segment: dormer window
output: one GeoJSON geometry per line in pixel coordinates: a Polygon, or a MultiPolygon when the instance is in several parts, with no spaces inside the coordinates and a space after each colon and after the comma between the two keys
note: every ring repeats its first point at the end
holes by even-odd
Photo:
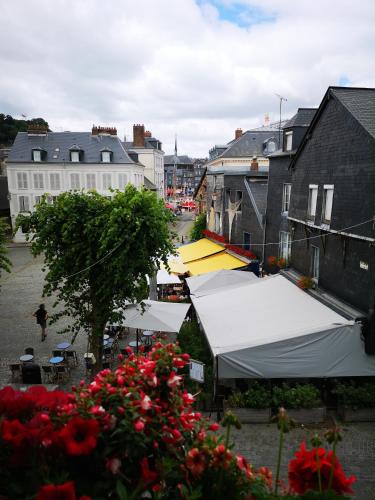
{"type": "Polygon", "coordinates": [[[46,152],[43,150],[39,148],[37,148],[32,150],[32,160],[35,162],[40,162],[46,159],[46,152]]]}
{"type": "Polygon", "coordinates": [[[108,150],[105,150],[101,151],[101,159],[102,163],[111,163],[112,159],[112,152],[108,150]]]}
{"type": "Polygon", "coordinates": [[[83,151],[78,147],[80,146],[74,146],[70,148],[70,161],[75,163],[80,162],[83,160],[83,151]]]}
{"type": "Polygon", "coordinates": [[[292,131],[285,133],[285,151],[291,151],[292,149],[292,143],[293,133],[292,131]]]}

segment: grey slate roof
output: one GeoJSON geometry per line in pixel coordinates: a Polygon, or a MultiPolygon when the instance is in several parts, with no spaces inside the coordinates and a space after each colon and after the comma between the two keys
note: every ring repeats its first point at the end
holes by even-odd
{"type": "Polygon", "coordinates": [[[298,108],[297,112],[291,119],[286,122],[283,128],[298,127],[308,127],[310,124],[317,110],[317,108],[298,108]]]}
{"type": "Polygon", "coordinates": [[[331,87],[330,91],[344,106],[353,116],[367,131],[375,139],[375,88],[367,88],[331,87]]]}
{"type": "Polygon", "coordinates": [[[267,131],[259,130],[253,131],[249,130],[244,133],[236,140],[232,142],[223,154],[219,156],[219,158],[246,157],[251,157],[257,155],[264,155],[264,142],[271,138],[275,139],[277,149],[278,145],[278,132],[274,130],[265,130],[267,131]]]}
{"type": "Polygon", "coordinates": [[[145,188],[150,190],[151,191],[156,191],[157,189],[156,185],[149,180],[145,175],[144,177],[144,186],[145,188]]]}
{"type": "Polygon", "coordinates": [[[266,212],[267,202],[267,190],[268,186],[266,182],[251,182],[251,177],[247,177],[247,180],[254,198],[257,207],[259,211],[264,216],[266,212]]]}
{"type": "MultiPolygon", "coordinates": [[[[176,158],[176,164],[192,165],[194,163],[193,159],[192,159],[186,155],[177,155],[176,158]]],[[[164,165],[173,165],[175,160],[174,161],[175,156],[174,154],[172,155],[165,155],[164,158],[164,165]]]]}
{"type": "Polygon", "coordinates": [[[70,148],[77,147],[83,151],[83,161],[80,163],[101,163],[101,156],[100,152],[104,149],[112,150],[112,163],[125,164],[134,164],[124,149],[119,138],[111,135],[93,135],[89,132],[49,132],[46,136],[30,135],[26,132],[19,132],[16,137],[8,159],[8,163],[17,162],[28,162],[32,163],[32,149],[36,149],[40,148],[46,151],[47,155],[45,163],[58,163],[70,161],[70,148]]]}

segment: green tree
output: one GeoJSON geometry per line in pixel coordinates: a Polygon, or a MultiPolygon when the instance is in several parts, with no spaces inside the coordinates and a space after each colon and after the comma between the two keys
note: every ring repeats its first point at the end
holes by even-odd
{"type": "Polygon", "coordinates": [[[0,112],[0,146],[2,147],[11,146],[18,132],[26,132],[29,125],[35,125],[35,124],[48,126],[48,123],[42,118],[35,118],[28,120],[15,119],[10,115],[5,115],[0,112]]]}
{"type": "Polygon", "coordinates": [[[9,226],[3,218],[0,218],[0,277],[2,271],[5,270],[6,272],[10,272],[10,269],[11,263],[9,259],[6,254],[7,254],[7,251],[5,246],[6,240],[6,233],[9,228],[9,226]]]}
{"type": "Polygon", "coordinates": [[[198,240],[202,238],[203,236],[203,232],[206,228],[206,213],[204,212],[197,216],[195,220],[192,228],[190,232],[190,239],[194,241],[194,240],[198,240]]]}
{"type": "Polygon", "coordinates": [[[95,192],[69,192],[60,194],[53,204],[49,204],[46,195],[31,215],[20,215],[17,220],[17,227],[27,225],[28,237],[32,242],[31,248],[34,255],[44,253],[44,262],[47,270],[43,294],[49,296],[56,292],[57,299],[54,305],[64,309],[51,317],[53,323],[66,314],[71,317],[72,323],[67,329],[76,335],[82,328],[88,332],[90,348],[97,360],[97,370],[101,365],[104,328],[108,321],[119,321],[122,317],[126,300],[139,302],[146,297],[146,274],[152,275],[156,261],[160,260],[166,263],[167,255],[174,250],[168,225],[171,216],[165,209],[162,201],[157,199],[154,193],[144,190],[138,190],[129,184],[123,192],[115,191],[112,200],[95,192]]]}

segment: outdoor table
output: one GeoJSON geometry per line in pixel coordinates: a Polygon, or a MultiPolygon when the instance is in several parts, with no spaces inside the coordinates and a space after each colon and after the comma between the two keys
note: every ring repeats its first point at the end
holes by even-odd
{"type": "Polygon", "coordinates": [[[53,357],[49,359],[49,363],[54,364],[58,364],[63,362],[64,360],[65,359],[61,356],[57,356],[53,357]]]}
{"type": "Polygon", "coordinates": [[[128,346],[137,351],[135,352],[138,352],[138,349],[140,345],[142,345],[141,343],[135,340],[136,341],[130,341],[128,344],[128,346]]]}
{"type": "Polygon", "coordinates": [[[63,342],[57,345],[57,348],[63,350],[68,348],[72,345],[70,343],[65,341],[66,342],[63,342]]]}
{"type": "Polygon", "coordinates": [[[107,346],[109,344],[109,340],[103,340],[103,346],[107,346]]]}
{"type": "Polygon", "coordinates": [[[143,333],[143,337],[145,337],[145,344],[147,345],[151,345],[152,343],[152,337],[154,334],[154,332],[153,331],[145,330],[143,333]]]}
{"type": "Polygon", "coordinates": [[[28,362],[33,360],[34,358],[34,356],[30,354],[27,354],[20,356],[20,358],[19,358],[21,362],[28,362]]]}

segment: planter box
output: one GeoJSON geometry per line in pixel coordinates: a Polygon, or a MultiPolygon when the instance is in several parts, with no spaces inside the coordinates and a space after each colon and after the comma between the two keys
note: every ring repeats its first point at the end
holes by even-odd
{"type": "Polygon", "coordinates": [[[318,407],[320,408],[300,409],[288,409],[286,410],[289,417],[296,421],[297,423],[302,424],[308,424],[319,423],[325,420],[326,416],[326,407],[318,407]]]}
{"type": "Polygon", "coordinates": [[[353,409],[339,406],[338,413],[341,419],[345,422],[375,422],[375,408],[367,408],[353,409]]]}
{"type": "Polygon", "coordinates": [[[250,423],[267,423],[270,421],[271,413],[271,408],[262,409],[242,408],[235,408],[229,407],[225,401],[224,403],[224,411],[228,410],[235,414],[241,423],[245,424],[250,423]]]}

